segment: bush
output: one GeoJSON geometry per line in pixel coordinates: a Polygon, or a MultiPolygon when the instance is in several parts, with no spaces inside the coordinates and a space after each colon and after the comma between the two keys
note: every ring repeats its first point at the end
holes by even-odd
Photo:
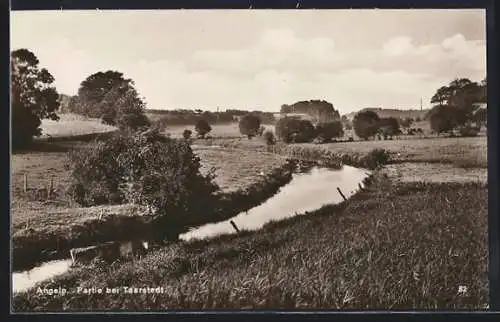
{"type": "Polygon", "coordinates": [[[316,135],[321,138],[323,142],[329,142],[334,138],[342,137],[344,135],[343,126],[341,121],[332,121],[334,122],[320,123],[316,126],[316,135]]]}
{"type": "Polygon", "coordinates": [[[119,187],[124,171],[118,162],[118,158],[122,153],[126,153],[127,149],[132,145],[131,138],[126,136],[121,133],[117,133],[105,141],[89,143],[89,147],[72,151],[69,155],[72,181],[68,193],[76,202],[83,206],[89,206],[113,203],[120,203],[124,201],[125,197],[119,187]]]}
{"type": "Polygon", "coordinates": [[[459,129],[460,136],[465,137],[473,137],[478,136],[480,129],[479,127],[469,126],[461,126],[459,129]]]}
{"type": "Polygon", "coordinates": [[[387,164],[390,159],[390,155],[388,151],[384,149],[380,149],[379,148],[371,150],[367,155],[366,155],[362,158],[361,163],[363,167],[370,169],[375,169],[386,164],[387,164]]]}
{"type": "Polygon", "coordinates": [[[192,132],[191,130],[187,129],[186,128],[183,132],[183,137],[185,140],[189,140],[191,138],[192,132]]]}
{"type": "Polygon", "coordinates": [[[141,205],[150,206],[156,210],[153,219],[157,230],[152,231],[153,238],[160,238],[166,234],[178,235],[185,225],[204,213],[213,206],[214,194],[218,189],[217,185],[213,182],[214,176],[211,170],[206,176],[200,173],[200,159],[195,155],[186,141],[173,139],[163,136],[156,130],[149,130],[126,134],[118,134],[106,141],[98,143],[86,149],[81,150],[72,155],[72,178],[71,193],[77,202],[87,206],[113,202],[129,202],[141,205]]]}
{"type": "Polygon", "coordinates": [[[201,138],[204,138],[206,134],[208,134],[212,129],[211,127],[206,120],[202,119],[196,122],[195,129],[198,134],[201,138]]]}
{"type": "Polygon", "coordinates": [[[265,140],[267,145],[274,145],[276,142],[275,138],[274,133],[268,130],[264,132],[263,136],[265,140]]]}
{"type": "Polygon", "coordinates": [[[316,132],[314,127],[310,121],[291,118],[286,117],[279,120],[276,125],[276,133],[278,137],[282,139],[286,143],[298,143],[311,142],[316,136],[316,132]]]}

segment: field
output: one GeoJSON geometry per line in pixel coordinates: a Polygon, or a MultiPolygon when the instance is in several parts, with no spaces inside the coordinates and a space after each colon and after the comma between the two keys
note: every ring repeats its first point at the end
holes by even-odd
{"type": "MultiPolygon", "coordinates": [[[[346,153],[367,153],[375,148],[385,148],[391,152],[391,163],[376,173],[374,183],[341,206],[328,206],[309,214],[269,225],[264,230],[188,243],[182,242],[153,251],[143,258],[126,261],[110,266],[80,267],[41,285],[45,287],[77,287],[164,286],[166,294],[104,295],[74,294],[60,297],[37,295],[35,289],[14,297],[15,311],[34,310],[192,308],[358,308],[384,309],[393,308],[484,308],[488,300],[487,249],[487,206],[488,202],[486,137],[473,138],[438,138],[300,145],[346,153]],[[458,294],[459,286],[467,287],[467,294],[458,294]]],[[[51,175],[55,177],[56,186],[62,191],[69,184],[69,172],[63,169],[65,152],[41,152],[13,155],[13,226],[19,230],[29,221],[34,225],[63,224],[71,219],[77,222],[86,216],[95,217],[102,208],[70,210],[68,203],[49,204],[27,200],[22,191],[23,172],[29,173],[29,186],[45,186],[51,175]]],[[[226,191],[241,189],[258,179],[258,174],[283,163],[283,157],[255,151],[266,146],[261,137],[250,140],[230,135],[235,129],[228,126],[215,126],[212,140],[196,140],[194,148],[202,160],[204,171],[214,166],[219,168],[217,182],[226,191]]],[[[183,127],[172,133],[182,134],[183,127]]],[[[124,210],[118,207],[107,212],[124,210]]]]}
{"type": "MultiPolygon", "coordinates": [[[[367,153],[375,148],[386,149],[392,154],[392,163],[411,162],[434,163],[448,163],[453,164],[459,167],[476,167],[487,168],[487,139],[483,136],[469,138],[437,138],[421,139],[415,138],[411,140],[384,140],[364,141],[344,142],[321,144],[306,143],[293,145],[313,148],[330,150],[340,153],[367,153]]],[[[197,140],[197,144],[204,144],[253,150],[265,147],[265,142],[260,138],[256,138],[252,140],[227,138],[225,139],[197,140]]]]}
{"type": "MultiPolygon", "coordinates": [[[[100,212],[99,208],[88,210],[76,209],[77,205],[72,204],[65,193],[71,182],[71,175],[70,170],[66,168],[68,161],[66,152],[46,152],[37,152],[12,154],[12,220],[14,229],[25,226],[27,221],[31,220],[30,224],[32,228],[38,222],[44,225],[51,223],[52,217],[57,218],[63,216],[68,224],[73,212],[86,214],[90,218],[97,216],[100,212]],[[53,179],[56,196],[53,200],[36,199],[36,191],[48,187],[51,177],[53,179]],[[24,180],[24,174],[27,174],[29,191],[26,195],[23,190],[24,180]],[[42,221],[34,218],[44,218],[42,221]]],[[[201,159],[203,173],[214,166],[217,176],[215,180],[222,190],[226,192],[244,188],[262,179],[259,173],[268,171],[273,168],[277,168],[284,163],[284,158],[280,156],[271,154],[262,154],[258,162],[255,162],[255,155],[250,151],[235,152],[230,149],[218,149],[202,147],[194,149],[201,159]]],[[[119,213],[128,212],[128,208],[124,207],[119,213]]],[[[72,142],[65,142],[66,146],[72,142]]],[[[52,145],[57,146],[54,142],[52,145]]]]}

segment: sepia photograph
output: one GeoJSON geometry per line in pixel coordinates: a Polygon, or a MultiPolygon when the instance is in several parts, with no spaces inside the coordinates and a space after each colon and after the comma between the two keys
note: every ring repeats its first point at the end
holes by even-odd
{"type": "Polygon", "coordinates": [[[361,310],[489,309],[486,11],[481,9],[179,10],[72,10],[12,11],[10,15],[11,131],[11,312],[111,312],[230,309],[248,310],[325,309],[361,310]]]}

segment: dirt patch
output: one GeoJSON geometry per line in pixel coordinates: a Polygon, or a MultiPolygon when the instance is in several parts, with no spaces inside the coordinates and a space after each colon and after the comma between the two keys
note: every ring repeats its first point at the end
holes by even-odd
{"type": "Polygon", "coordinates": [[[434,163],[402,163],[387,165],[382,171],[389,176],[389,178],[397,180],[401,182],[477,182],[486,183],[488,175],[487,172],[487,168],[462,168],[456,167],[452,164],[434,163]]]}

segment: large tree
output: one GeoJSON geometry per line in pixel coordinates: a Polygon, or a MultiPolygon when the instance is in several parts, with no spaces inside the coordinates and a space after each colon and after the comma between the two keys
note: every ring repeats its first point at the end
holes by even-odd
{"type": "MultiPolygon", "coordinates": [[[[478,103],[486,102],[486,78],[482,83],[473,82],[465,77],[451,81],[448,86],[443,86],[439,88],[431,99],[431,103],[435,103],[438,106],[448,106],[453,109],[444,109],[441,107],[437,109],[441,113],[433,113],[434,117],[439,117],[439,115],[445,115],[453,118],[452,122],[456,128],[457,127],[470,126],[474,121],[474,115],[477,109],[479,108],[478,103]]],[[[450,123],[448,121],[438,122],[444,124],[450,123]]]]}
{"type": "Polygon", "coordinates": [[[359,112],[354,116],[353,121],[353,125],[354,131],[358,137],[362,138],[362,139],[366,140],[376,134],[379,128],[379,121],[380,119],[377,113],[367,110],[369,111],[363,111],[359,112]]]}
{"type": "Polygon", "coordinates": [[[60,105],[59,96],[53,84],[55,78],[44,68],[40,69],[38,65],[39,61],[35,54],[26,49],[19,49],[11,52],[11,95],[12,117],[12,148],[17,149],[26,147],[32,141],[33,137],[41,135],[41,120],[45,119],[58,120],[59,118],[56,113],[60,105]]]}
{"type": "Polygon", "coordinates": [[[144,111],[145,105],[134,86],[133,80],[125,78],[122,72],[108,70],[108,71],[95,73],[86,78],[80,85],[78,92],[78,111],[82,114],[90,117],[101,118],[105,124],[116,125],[121,127],[130,124],[132,128],[147,124],[144,111]]]}

